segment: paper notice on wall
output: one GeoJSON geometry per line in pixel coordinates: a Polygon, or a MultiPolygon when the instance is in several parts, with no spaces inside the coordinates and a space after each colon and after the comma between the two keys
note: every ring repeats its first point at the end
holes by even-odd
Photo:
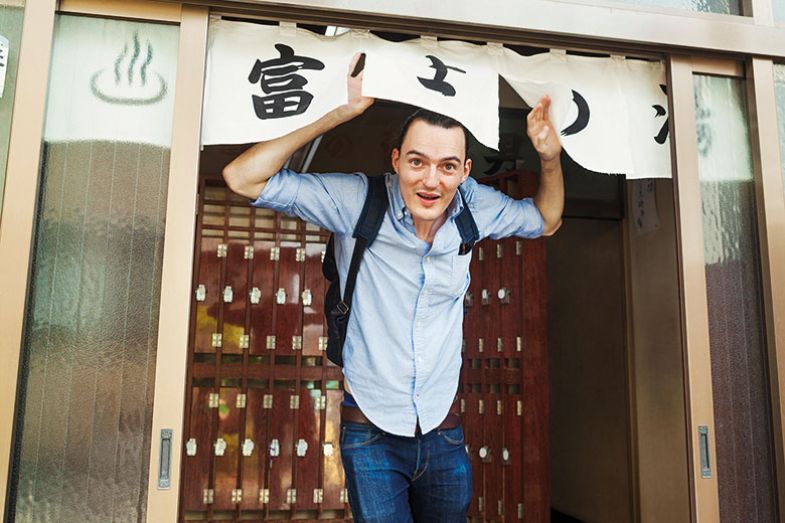
{"type": "Polygon", "coordinates": [[[631,212],[637,235],[643,235],[658,229],[660,224],[657,208],[656,197],[656,187],[655,180],[648,179],[646,180],[632,180],[633,188],[633,203],[631,212]]]}
{"type": "Polygon", "coordinates": [[[4,36],[0,35],[0,99],[4,95],[5,80],[7,72],[7,65],[9,53],[10,45],[9,40],[4,36]]]}

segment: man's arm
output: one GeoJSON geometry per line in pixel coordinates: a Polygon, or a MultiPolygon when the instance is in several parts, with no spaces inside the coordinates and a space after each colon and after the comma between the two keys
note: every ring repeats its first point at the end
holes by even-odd
{"type": "Polygon", "coordinates": [[[527,133],[540,157],[541,171],[538,190],[534,198],[534,202],[543,217],[544,224],[543,235],[549,236],[555,233],[561,225],[564,206],[564,190],[563,175],[560,160],[561,146],[557,133],[548,116],[548,111],[551,101],[546,94],[532,110],[527,117],[527,133]]]}
{"type": "Polygon", "coordinates": [[[276,174],[292,154],[305,144],[339,125],[357,117],[373,104],[374,99],[362,96],[361,91],[363,73],[352,75],[361,56],[358,52],[353,58],[347,77],[348,102],[328,113],[316,121],[279,138],[255,144],[237,157],[223,169],[222,174],[227,184],[232,191],[253,200],[257,198],[270,178],[276,174]]]}

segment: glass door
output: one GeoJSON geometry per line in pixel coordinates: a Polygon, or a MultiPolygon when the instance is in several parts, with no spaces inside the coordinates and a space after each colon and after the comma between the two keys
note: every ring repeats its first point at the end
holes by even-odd
{"type": "Polygon", "coordinates": [[[21,372],[18,378],[13,452],[6,516],[15,521],[175,521],[177,508],[177,480],[182,418],[183,386],[187,338],[190,271],[182,269],[181,260],[191,257],[194,228],[202,81],[208,9],[140,2],[106,5],[97,1],[62,1],[54,23],[38,194],[29,264],[30,278],[21,344],[21,372]]]}
{"type": "Polygon", "coordinates": [[[178,26],[59,14],[55,22],[37,221],[17,420],[15,457],[11,500],[16,521],[99,520],[145,520],[162,262],[178,40],[178,26]]]}

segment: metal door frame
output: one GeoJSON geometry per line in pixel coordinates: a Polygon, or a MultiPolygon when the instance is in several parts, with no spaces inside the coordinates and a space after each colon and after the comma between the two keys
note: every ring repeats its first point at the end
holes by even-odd
{"type": "MultiPolygon", "coordinates": [[[[676,202],[682,318],[691,467],[692,521],[718,518],[717,479],[700,479],[696,424],[708,424],[713,454],[713,422],[706,295],[692,82],[693,72],[727,75],[746,66],[764,288],[764,299],[772,397],[777,477],[784,478],[783,430],[785,383],[778,377],[785,372],[785,276],[773,269],[785,259],[785,203],[779,157],[772,57],[785,59],[781,41],[784,25],[772,21],[770,1],[745,0],[744,8],[752,17],[714,15],[612,4],[587,5],[579,1],[531,0],[524,14],[513,9],[514,0],[501,0],[498,5],[513,18],[493,18],[494,9],[480,12],[469,2],[439,6],[425,20],[416,1],[406,0],[385,6],[380,14],[378,4],[360,0],[344,0],[337,9],[315,0],[225,2],[195,0],[204,7],[182,5],[178,2],[133,1],[104,3],[97,0],[61,0],[59,11],[180,23],[180,40],[164,253],[153,428],[154,436],[163,428],[174,429],[173,449],[181,449],[182,424],[188,333],[202,98],[209,5],[221,4],[215,11],[271,19],[335,24],[540,46],[557,45],[576,49],[627,50],[634,56],[666,56],[670,86],[671,130],[676,202]],[[723,59],[732,54],[739,59],[723,59]]],[[[0,317],[0,351],[7,356],[0,372],[0,396],[15,398],[24,324],[40,170],[39,162],[56,0],[35,0],[26,5],[10,143],[0,238],[0,291],[4,301],[0,317]]],[[[172,489],[157,490],[158,437],[153,437],[148,513],[153,521],[173,521],[177,513],[180,452],[172,452],[172,489]]],[[[0,406],[0,504],[5,507],[11,456],[15,405],[9,400],[0,406]]],[[[785,494],[781,479],[777,489],[780,506],[785,506],[785,494]]]]}

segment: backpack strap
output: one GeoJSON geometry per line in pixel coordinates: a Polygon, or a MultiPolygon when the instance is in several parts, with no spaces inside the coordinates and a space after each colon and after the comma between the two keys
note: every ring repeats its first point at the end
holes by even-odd
{"type": "Polygon", "coordinates": [[[464,195],[461,187],[459,186],[458,191],[463,204],[463,208],[457,216],[455,220],[462,242],[459,249],[459,255],[464,255],[471,251],[474,245],[479,239],[479,232],[477,226],[464,195]]]}
{"type": "Polygon", "coordinates": [[[348,273],[343,298],[337,307],[343,313],[350,312],[356,279],[364,252],[373,242],[377,236],[389,204],[386,188],[386,176],[376,176],[368,178],[368,191],[365,202],[353,234],[356,240],[348,273]]]}
{"type": "Polygon", "coordinates": [[[373,243],[379,231],[388,206],[388,202],[386,186],[386,176],[381,176],[367,177],[368,183],[368,190],[365,202],[353,234],[354,238],[364,238],[369,246],[373,243]]]}

